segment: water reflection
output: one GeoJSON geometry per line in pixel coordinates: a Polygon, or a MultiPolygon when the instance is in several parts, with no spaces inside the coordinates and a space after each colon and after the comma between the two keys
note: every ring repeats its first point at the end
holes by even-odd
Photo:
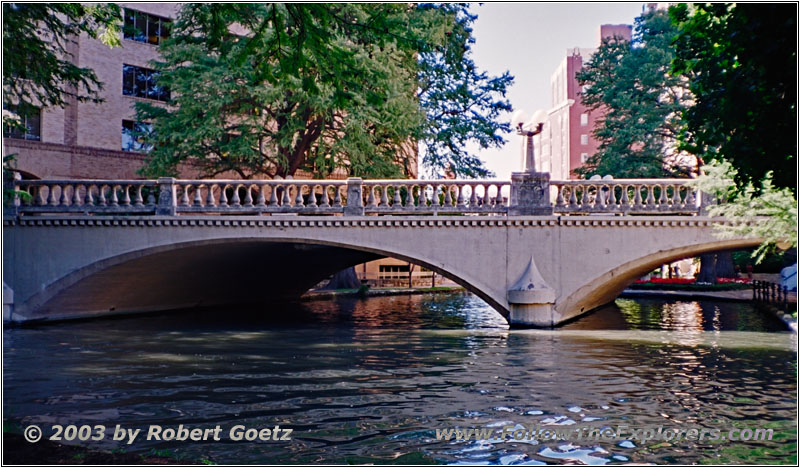
{"type": "MultiPolygon", "coordinates": [[[[794,427],[797,404],[796,335],[780,332],[781,323],[737,303],[624,300],[557,330],[508,330],[501,318],[473,296],[455,294],[442,296],[405,296],[313,302],[236,314],[224,311],[63,324],[39,328],[4,330],[4,409],[8,423],[121,424],[126,427],[185,424],[200,427],[244,425],[256,427],[280,425],[296,430],[290,444],[220,443],[186,444],[137,441],[132,450],[168,449],[196,460],[204,456],[219,463],[416,463],[523,464],[568,463],[602,464],[724,461],[743,463],[791,462],[797,437],[794,427]],[[726,444],[685,441],[657,445],[629,441],[582,443],[562,441],[437,441],[435,430],[455,427],[500,427],[511,424],[554,427],[687,424],[710,428],[733,424],[776,429],[774,441],[726,444]]],[[[101,447],[116,448],[113,442],[105,441],[101,447]]]]}

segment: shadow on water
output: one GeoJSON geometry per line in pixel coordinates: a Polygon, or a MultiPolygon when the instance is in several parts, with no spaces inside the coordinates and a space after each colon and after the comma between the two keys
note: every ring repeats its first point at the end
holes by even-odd
{"type": "MultiPolygon", "coordinates": [[[[166,449],[191,459],[208,458],[219,463],[468,463],[472,464],[619,463],[790,463],[795,460],[797,395],[796,338],[769,317],[738,303],[622,299],[559,330],[508,330],[504,320],[479,299],[467,294],[349,298],[237,310],[220,309],[4,330],[4,410],[8,424],[118,424],[130,428],[145,428],[151,424],[173,427],[182,424],[204,428],[222,425],[224,434],[235,423],[258,428],[278,425],[295,429],[291,443],[221,442],[184,443],[137,440],[127,451],[166,449]],[[695,441],[643,444],[629,439],[610,442],[480,440],[470,442],[437,440],[436,430],[456,427],[497,429],[516,425],[558,427],[592,426],[771,427],[776,434],[772,441],[721,444],[695,441]]],[[[106,440],[94,446],[107,449],[121,448],[120,443],[106,440]]]]}

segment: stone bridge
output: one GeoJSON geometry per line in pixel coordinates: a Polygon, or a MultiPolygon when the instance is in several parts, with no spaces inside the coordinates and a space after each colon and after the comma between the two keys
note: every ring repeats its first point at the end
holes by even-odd
{"type": "Polygon", "coordinates": [[[629,284],[663,263],[711,251],[756,246],[760,239],[720,240],[712,234],[714,224],[727,222],[702,216],[697,193],[681,179],[551,181],[546,173],[514,173],[511,181],[481,180],[175,180],[17,180],[14,187],[23,194],[5,211],[3,237],[4,298],[11,321],[45,320],[218,305],[268,304],[278,297],[296,297],[338,270],[386,255],[419,264],[457,282],[486,301],[515,326],[555,326],[611,301],[629,284]]]}

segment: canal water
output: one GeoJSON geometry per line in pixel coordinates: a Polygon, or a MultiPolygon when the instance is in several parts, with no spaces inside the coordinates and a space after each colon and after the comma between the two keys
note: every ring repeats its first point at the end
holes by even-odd
{"type": "Polygon", "coordinates": [[[80,444],[101,449],[169,453],[192,460],[225,463],[380,463],[512,464],[739,463],[796,463],[797,336],[785,331],[781,323],[743,303],[679,300],[623,299],[558,330],[510,330],[493,310],[473,295],[453,294],[336,299],[260,310],[224,310],[85,321],[3,330],[3,383],[4,427],[19,430],[28,425],[107,425],[105,440],[80,444]],[[477,441],[439,441],[435,431],[456,428],[500,428],[511,425],[553,428],[616,426],[715,429],[773,429],[773,441],[643,441],[635,439],[602,441],[492,439],[477,441]],[[141,434],[131,446],[109,440],[116,423],[124,428],[173,427],[222,428],[222,441],[178,442],[145,441],[141,434]],[[292,428],[291,441],[249,442],[228,440],[229,429],[237,424],[252,428],[292,428]]]}

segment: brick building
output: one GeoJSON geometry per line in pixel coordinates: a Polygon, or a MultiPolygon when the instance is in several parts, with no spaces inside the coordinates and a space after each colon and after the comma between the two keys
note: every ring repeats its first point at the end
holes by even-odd
{"type": "MultiPolygon", "coordinates": [[[[549,172],[552,178],[563,180],[577,177],[571,172],[580,166],[598,150],[599,142],[591,135],[600,112],[590,112],[581,102],[580,96],[581,88],[576,77],[577,73],[596,50],[596,48],[575,48],[567,49],[565,57],[551,76],[551,106],[541,132],[533,141],[537,171],[549,172]]],[[[601,25],[599,29],[598,47],[604,38],[617,36],[630,41],[633,28],[629,25],[601,25]]]]}
{"type": "MultiPolygon", "coordinates": [[[[125,28],[121,40],[121,47],[110,48],[98,40],[82,35],[68,45],[69,59],[79,66],[94,70],[103,87],[100,93],[103,103],[80,103],[73,99],[64,108],[54,107],[40,109],[37,115],[21,116],[27,127],[27,132],[10,132],[4,129],[3,154],[16,154],[16,167],[25,177],[44,178],[141,179],[137,172],[144,164],[147,149],[131,135],[133,131],[148,124],[136,122],[134,104],[138,101],[162,103],[169,100],[169,91],[156,85],[148,62],[159,58],[158,46],[161,40],[169,36],[170,27],[180,8],[179,3],[119,3],[123,10],[125,28]]],[[[200,174],[190,163],[180,166],[180,176],[194,179],[200,174]]],[[[411,163],[408,172],[416,177],[416,144],[402,149],[410,154],[411,163]]],[[[333,173],[332,178],[346,178],[346,171],[340,170],[333,173]]],[[[294,178],[310,178],[310,174],[298,172],[294,178]]],[[[222,178],[239,178],[235,173],[221,175],[222,178]]]]}

